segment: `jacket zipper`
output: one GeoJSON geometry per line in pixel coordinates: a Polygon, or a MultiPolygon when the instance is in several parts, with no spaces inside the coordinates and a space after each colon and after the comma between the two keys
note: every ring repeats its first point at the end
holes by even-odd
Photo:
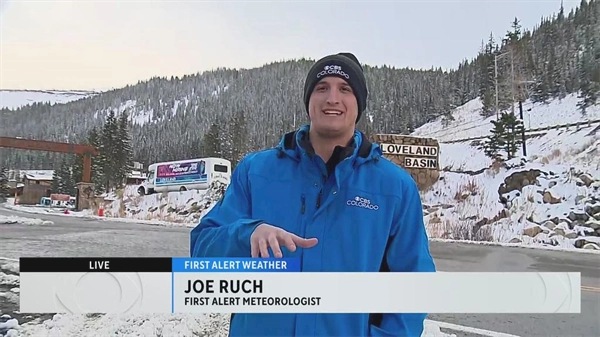
{"type": "Polygon", "coordinates": [[[305,202],[305,196],[303,195],[301,195],[301,214],[304,214],[306,209],[305,202]]]}
{"type": "Polygon", "coordinates": [[[321,198],[323,189],[321,188],[317,197],[316,206],[316,207],[318,210],[321,204],[321,198]]]}
{"type": "MultiPolygon", "coordinates": [[[[318,210],[321,205],[323,191],[323,187],[322,186],[317,197],[316,208],[318,210]]],[[[328,179],[328,177],[324,175],[322,175],[322,180],[323,186],[327,183],[328,179]]]]}

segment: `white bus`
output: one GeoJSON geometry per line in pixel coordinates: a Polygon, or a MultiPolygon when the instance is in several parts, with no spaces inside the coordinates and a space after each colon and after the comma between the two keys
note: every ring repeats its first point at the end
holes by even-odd
{"type": "Polygon", "coordinates": [[[231,161],[221,158],[212,158],[212,157],[157,163],[151,164],[148,168],[148,177],[144,183],[138,187],[138,195],[148,195],[157,192],[165,192],[207,189],[213,181],[218,180],[228,185],[231,177],[231,161]]]}

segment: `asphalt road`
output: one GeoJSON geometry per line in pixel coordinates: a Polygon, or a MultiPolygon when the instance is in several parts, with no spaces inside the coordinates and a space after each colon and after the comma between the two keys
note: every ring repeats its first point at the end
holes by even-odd
{"type": "MultiPolygon", "coordinates": [[[[429,319],[470,327],[520,336],[574,336],[600,336],[600,255],[517,248],[449,243],[432,242],[431,247],[438,269],[444,271],[557,272],[581,272],[583,285],[581,314],[512,315],[502,314],[431,314],[429,319]]],[[[190,228],[156,226],[121,222],[102,221],[80,218],[22,213],[0,207],[0,214],[44,219],[54,221],[52,226],[0,225],[0,257],[17,258],[24,256],[160,256],[188,256],[190,228]]],[[[446,330],[459,336],[482,336],[477,334],[446,330]]]]}

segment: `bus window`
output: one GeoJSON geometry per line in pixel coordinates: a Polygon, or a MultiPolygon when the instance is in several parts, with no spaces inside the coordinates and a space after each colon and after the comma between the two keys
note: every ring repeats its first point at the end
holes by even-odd
{"type": "Polygon", "coordinates": [[[215,164],[214,167],[214,171],[216,172],[220,172],[227,173],[228,171],[228,167],[224,165],[215,164]]]}

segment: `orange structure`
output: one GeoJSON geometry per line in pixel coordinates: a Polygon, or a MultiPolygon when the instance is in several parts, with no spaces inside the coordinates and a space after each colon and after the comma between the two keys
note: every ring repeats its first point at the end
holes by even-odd
{"type": "Polygon", "coordinates": [[[91,159],[93,155],[97,155],[98,153],[97,149],[90,145],[76,144],[26,139],[20,138],[0,137],[0,147],[30,150],[34,150],[54,152],[76,154],[83,155],[83,167],[82,182],[91,183],[91,159]]]}
{"type": "MultiPolygon", "coordinates": [[[[33,150],[64,153],[83,155],[83,163],[82,182],[77,183],[77,188],[76,209],[79,210],[90,208],[93,197],[93,184],[91,181],[91,163],[93,155],[98,155],[97,149],[90,145],[76,144],[26,139],[20,138],[0,137],[0,147],[28,150],[33,150]]],[[[16,197],[14,202],[17,202],[16,197]]]]}

